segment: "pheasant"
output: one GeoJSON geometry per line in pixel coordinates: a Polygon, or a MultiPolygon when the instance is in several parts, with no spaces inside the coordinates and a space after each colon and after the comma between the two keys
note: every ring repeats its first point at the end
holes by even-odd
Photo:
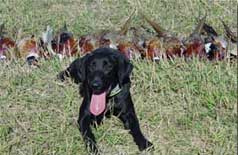
{"type": "Polygon", "coordinates": [[[112,48],[117,49],[124,54],[127,58],[132,59],[140,57],[140,54],[132,41],[126,36],[129,29],[129,26],[132,18],[134,14],[134,12],[132,12],[132,13],[123,25],[119,31],[112,30],[112,31],[107,30],[103,30],[97,33],[85,35],[80,37],[79,42],[80,53],[83,55],[86,53],[90,52],[95,49],[101,47],[108,47],[112,48]]]}
{"type": "MultiPolygon", "coordinates": [[[[223,60],[225,57],[227,49],[227,42],[224,38],[223,36],[219,36],[219,35],[212,26],[211,26],[206,23],[204,23],[202,31],[205,32],[206,36],[204,38],[205,49],[207,57],[210,60],[223,60]]],[[[203,35],[205,34],[203,33],[202,33],[203,35]]]]}
{"type": "Polygon", "coordinates": [[[194,30],[189,36],[186,40],[183,41],[185,46],[186,47],[184,52],[183,55],[186,58],[190,58],[194,56],[197,57],[202,58],[206,58],[205,46],[204,41],[201,36],[201,33],[203,29],[204,24],[206,19],[206,14],[198,23],[194,30]]]}
{"type": "Polygon", "coordinates": [[[61,59],[65,57],[66,56],[74,56],[78,54],[78,40],[74,38],[72,33],[68,31],[67,26],[65,23],[63,27],[58,31],[54,37],[53,36],[53,32],[52,27],[51,29],[48,25],[46,31],[42,33],[41,44],[44,50],[48,51],[46,52],[44,52],[45,57],[49,57],[56,56],[56,55],[61,59]]]}
{"type": "Polygon", "coordinates": [[[5,35],[4,28],[4,24],[1,24],[0,27],[0,60],[4,60],[6,59],[8,55],[12,55],[9,53],[9,50],[15,48],[15,41],[13,41],[10,37],[6,37],[5,35]]]}
{"type": "Polygon", "coordinates": [[[78,41],[74,38],[72,33],[68,31],[66,23],[63,28],[59,30],[59,31],[56,35],[52,42],[52,47],[54,51],[58,54],[60,54],[64,57],[65,56],[74,56],[78,53],[77,52],[78,41]]]}
{"type": "Polygon", "coordinates": [[[40,52],[38,46],[37,40],[33,34],[31,37],[26,37],[17,42],[16,48],[17,46],[18,57],[26,59],[27,63],[30,65],[36,66],[39,67],[38,61],[40,58],[40,52]]]}
{"type": "Polygon", "coordinates": [[[183,51],[183,46],[182,42],[179,38],[174,36],[169,32],[163,28],[157,23],[149,19],[148,17],[141,13],[142,17],[148,22],[157,33],[157,38],[152,38],[149,42],[148,40],[147,50],[147,54],[150,59],[153,58],[153,59],[166,58],[171,59],[177,56],[181,56],[184,50],[183,51]]]}
{"type": "Polygon", "coordinates": [[[236,36],[237,32],[233,32],[228,25],[226,25],[224,21],[221,19],[220,20],[222,23],[223,24],[226,35],[227,39],[228,37],[229,44],[231,41],[231,46],[235,47],[234,48],[229,50],[229,54],[228,56],[232,58],[237,58],[237,54],[238,56],[237,51],[238,42],[237,35],[236,36]]]}

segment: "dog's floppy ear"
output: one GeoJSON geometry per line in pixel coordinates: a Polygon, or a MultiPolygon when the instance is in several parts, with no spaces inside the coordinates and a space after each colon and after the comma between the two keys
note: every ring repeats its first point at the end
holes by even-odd
{"type": "Polygon", "coordinates": [[[86,55],[81,58],[78,58],[71,63],[69,67],[65,70],[61,72],[57,75],[58,76],[56,77],[62,81],[66,80],[65,79],[65,77],[71,77],[76,84],[78,84],[84,81],[85,79],[86,74],[85,67],[86,67],[85,63],[89,56],[89,54],[86,55]]]}
{"type": "Polygon", "coordinates": [[[128,60],[123,54],[123,56],[119,56],[117,60],[118,60],[118,74],[117,72],[120,87],[121,87],[125,84],[130,83],[130,75],[132,71],[133,67],[133,65],[129,62],[129,58],[128,60]]]}

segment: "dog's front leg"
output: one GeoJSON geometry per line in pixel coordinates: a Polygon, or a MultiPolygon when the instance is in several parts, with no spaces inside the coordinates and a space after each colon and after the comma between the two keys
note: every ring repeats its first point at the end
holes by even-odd
{"type": "Polygon", "coordinates": [[[135,142],[138,146],[139,150],[142,151],[146,149],[147,148],[151,147],[153,144],[146,139],[142,133],[140,128],[138,120],[134,111],[130,111],[130,112],[123,114],[120,115],[119,118],[124,124],[125,128],[130,130],[130,134],[132,135],[135,142]]]}
{"type": "Polygon", "coordinates": [[[151,148],[153,151],[153,144],[146,139],[142,133],[140,127],[139,122],[137,118],[132,100],[130,93],[127,92],[129,91],[125,91],[129,88],[125,88],[127,89],[122,90],[122,92],[115,97],[115,108],[113,112],[113,115],[117,116],[123,123],[125,128],[130,130],[130,134],[132,135],[133,139],[137,145],[140,151],[142,151],[148,148],[151,148]]]}
{"type": "Polygon", "coordinates": [[[86,101],[83,101],[83,103],[80,108],[80,112],[78,120],[79,129],[83,138],[87,148],[88,148],[91,153],[98,154],[98,150],[96,145],[96,141],[91,129],[90,126],[92,119],[91,121],[90,114],[85,110],[87,109],[83,106],[85,105],[84,102],[86,101]]]}

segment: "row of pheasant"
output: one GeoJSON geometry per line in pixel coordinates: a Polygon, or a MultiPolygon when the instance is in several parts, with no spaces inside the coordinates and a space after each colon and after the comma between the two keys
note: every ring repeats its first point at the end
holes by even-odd
{"type": "Polygon", "coordinates": [[[54,57],[58,57],[61,59],[65,57],[76,56],[82,56],[100,47],[108,47],[117,49],[130,59],[148,59],[153,61],[157,61],[163,59],[172,59],[176,57],[191,58],[195,56],[203,59],[212,60],[222,60],[228,57],[237,57],[237,53],[227,53],[228,44],[237,44],[237,37],[225,23],[222,19],[221,21],[224,27],[225,36],[218,35],[214,28],[206,23],[206,15],[199,20],[193,32],[187,37],[182,39],[161,27],[160,24],[153,21],[143,14],[141,13],[141,17],[155,30],[156,35],[144,26],[134,27],[130,27],[130,23],[133,15],[133,13],[128,19],[119,31],[113,31],[105,30],[95,33],[81,36],[76,39],[71,32],[68,31],[66,25],[55,34],[53,34],[53,29],[48,26],[45,32],[42,33],[41,37],[37,38],[33,36],[15,41],[4,34],[3,24],[0,29],[0,60],[7,60],[15,58],[24,58],[29,64],[38,66],[39,59],[50,59],[54,57]]]}

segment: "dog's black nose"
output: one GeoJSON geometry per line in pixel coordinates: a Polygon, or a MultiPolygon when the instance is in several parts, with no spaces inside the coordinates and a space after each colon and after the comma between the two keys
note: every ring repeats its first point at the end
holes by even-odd
{"type": "Polygon", "coordinates": [[[102,82],[99,80],[93,80],[91,86],[92,84],[92,88],[95,89],[100,89],[102,86],[102,82]]]}

